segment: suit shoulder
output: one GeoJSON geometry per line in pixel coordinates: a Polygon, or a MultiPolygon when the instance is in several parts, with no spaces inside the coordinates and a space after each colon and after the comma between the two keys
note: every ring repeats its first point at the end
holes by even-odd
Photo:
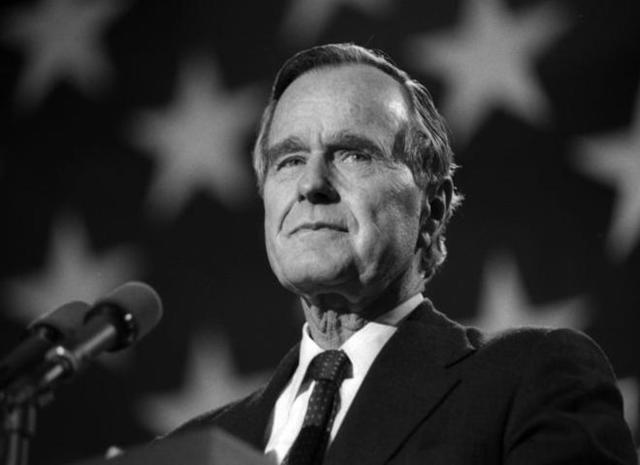
{"type": "Polygon", "coordinates": [[[568,328],[557,328],[524,326],[506,329],[498,332],[489,333],[474,327],[467,328],[467,335],[474,346],[479,349],[489,349],[494,347],[502,349],[511,348],[528,350],[534,345],[543,344],[560,345],[586,347],[601,350],[591,337],[580,331],[568,328]]]}
{"type": "Polygon", "coordinates": [[[499,360],[507,365],[517,364],[521,370],[523,360],[538,360],[543,363],[547,361],[564,361],[569,364],[586,366],[601,369],[613,375],[610,362],[600,347],[592,338],[580,331],[564,328],[531,327],[518,327],[490,334],[475,328],[468,328],[468,335],[469,339],[478,351],[478,355],[482,355],[492,360],[499,360]]]}
{"type": "Polygon", "coordinates": [[[473,347],[480,353],[493,354],[504,353],[512,356],[516,354],[527,353],[531,350],[531,347],[537,344],[544,339],[553,330],[549,328],[535,327],[524,327],[512,328],[496,332],[489,332],[473,327],[468,327],[466,330],[468,339],[473,347]]]}
{"type": "Polygon", "coordinates": [[[264,390],[263,388],[257,390],[245,397],[217,408],[201,414],[187,421],[168,434],[171,436],[175,434],[193,430],[198,428],[215,424],[218,418],[227,413],[233,410],[241,408],[252,403],[254,399],[260,396],[264,390]]]}

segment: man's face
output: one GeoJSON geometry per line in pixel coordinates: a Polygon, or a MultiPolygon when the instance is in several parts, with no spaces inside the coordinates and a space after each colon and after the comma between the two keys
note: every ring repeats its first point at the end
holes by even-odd
{"type": "Polygon", "coordinates": [[[352,304],[373,302],[390,285],[413,274],[423,195],[407,165],[394,159],[393,147],[398,133],[408,120],[407,105],[399,83],[378,69],[363,64],[314,69],[299,77],[287,88],[276,107],[268,139],[264,193],[266,246],[270,263],[281,283],[290,290],[305,297],[315,298],[320,295],[337,294],[352,304]]]}

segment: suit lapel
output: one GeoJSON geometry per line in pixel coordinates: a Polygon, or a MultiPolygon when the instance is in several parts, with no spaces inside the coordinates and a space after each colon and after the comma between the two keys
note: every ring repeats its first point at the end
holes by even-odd
{"type": "Polygon", "coordinates": [[[259,450],[263,450],[266,444],[270,416],[278,397],[292,376],[298,362],[299,344],[296,344],[281,361],[267,386],[256,394],[247,402],[222,413],[216,420],[216,424],[237,437],[252,445],[259,450]]]}
{"type": "Polygon", "coordinates": [[[385,346],[371,367],[333,443],[327,453],[325,464],[365,463],[369,465],[385,463],[417,424],[429,416],[459,381],[447,368],[471,353],[473,349],[466,336],[464,328],[434,310],[430,302],[425,300],[400,326],[396,333],[385,346]]]}

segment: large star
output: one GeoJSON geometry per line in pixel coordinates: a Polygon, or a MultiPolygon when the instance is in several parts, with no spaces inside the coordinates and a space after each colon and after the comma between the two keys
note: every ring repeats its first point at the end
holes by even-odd
{"type": "Polygon", "coordinates": [[[16,103],[23,108],[31,108],[40,102],[58,81],[66,79],[86,93],[92,93],[103,88],[112,71],[101,44],[101,39],[107,26],[123,8],[122,1],[106,0],[42,0],[35,5],[17,10],[7,19],[3,39],[23,49],[25,57],[25,64],[17,86],[16,103]]]}
{"type": "Polygon", "coordinates": [[[513,259],[506,255],[497,255],[488,260],[485,269],[478,316],[471,324],[490,332],[495,332],[509,328],[521,326],[529,326],[564,327],[582,330],[587,327],[588,319],[587,310],[583,298],[577,297],[539,306],[535,306],[530,303],[520,279],[517,267],[513,259]]]}
{"type": "Polygon", "coordinates": [[[617,260],[623,259],[630,253],[637,243],[640,233],[640,93],[639,91],[635,109],[635,115],[630,129],[605,136],[589,139],[581,144],[581,153],[574,159],[579,169],[601,182],[613,186],[617,192],[615,204],[607,239],[607,247],[612,257],[617,260]]]}
{"type": "Polygon", "coordinates": [[[268,373],[258,373],[247,376],[238,374],[233,364],[228,341],[219,333],[214,335],[195,334],[192,338],[192,349],[191,358],[187,365],[183,386],[177,392],[150,396],[140,401],[137,410],[142,421],[153,430],[159,433],[166,433],[196,415],[221,406],[248,394],[264,384],[268,378],[268,373]]]}
{"type": "Polygon", "coordinates": [[[379,16],[387,12],[390,5],[390,0],[291,0],[290,5],[284,17],[280,32],[286,42],[297,47],[314,43],[337,11],[342,5],[350,4],[354,7],[371,15],[379,16]]]}
{"type": "Polygon", "coordinates": [[[253,128],[258,116],[258,93],[252,88],[231,92],[224,89],[215,67],[203,62],[191,62],[182,70],[175,99],[172,104],[163,110],[144,113],[135,120],[133,126],[133,137],[136,143],[148,151],[157,163],[149,196],[154,211],[164,217],[176,214],[185,204],[196,189],[207,190],[228,208],[237,208],[250,198],[253,186],[249,157],[246,153],[246,137],[253,128]]]}
{"type": "Polygon", "coordinates": [[[469,137],[493,107],[499,106],[509,109],[524,118],[536,122],[544,119],[549,114],[550,104],[538,84],[534,67],[536,58],[550,45],[565,28],[561,14],[550,4],[539,5],[517,14],[510,12],[502,0],[466,0],[462,8],[460,23],[454,31],[445,33],[422,35],[411,38],[407,45],[407,54],[417,67],[427,72],[440,73],[449,89],[443,105],[443,112],[454,128],[454,134],[463,141],[469,137]]]}
{"type": "Polygon", "coordinates": [[[634,437],[638,434],[638,427],[640,426],[638,423],[638,415],[640,407],[640,388],[637,379],[633,377],[618,379],[618,386],[622,394],[624,409],[624,416],[631,430],[634,437]]]}
{"type": "Polygon", "coordinates": [[[121,247],[96,255],[90,248],[84,231],[77,220],[65,218],[58,221],[54,226],[48,256],[42,270],[33,275],[13,279],[3,284],[3,289],[13,315],[17,319],[26,323],[63,304],[75,300],[80,300],[90,303],[124,282],[134,278],[139,268],[136,255],[129,247],[121,247]]]}

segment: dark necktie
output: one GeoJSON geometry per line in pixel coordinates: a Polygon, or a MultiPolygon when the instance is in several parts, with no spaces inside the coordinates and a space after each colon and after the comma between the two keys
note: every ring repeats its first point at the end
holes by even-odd
{"type": "Polygon", "coordinates": [[[310,396],[302,427],[297,437],[283,461],[281,465],[316,465],[321,463],[328,441],[332,425],[339,406],[339,397],[338,392],[340,385],[347,374],[350,363],[348,356],[342,351],[336,350],[328,350],[317,355],[311,362],[307,371],[307,377],[317,381],[310,396]]]}

